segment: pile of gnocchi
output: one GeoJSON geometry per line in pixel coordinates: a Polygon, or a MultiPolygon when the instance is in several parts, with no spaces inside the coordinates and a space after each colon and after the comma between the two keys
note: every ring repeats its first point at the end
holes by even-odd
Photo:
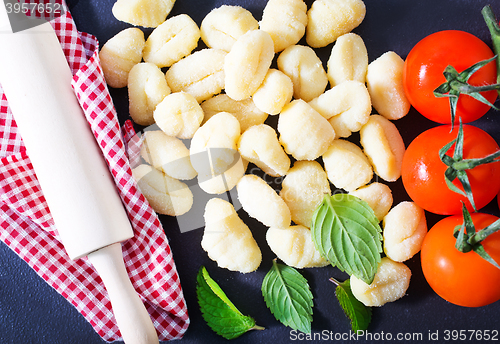
{"type": "Polygon", "coordinates": [[[411,108],[403,89],[403,59],[390,50],[370,63],[363,38],[352,32],[363,20],[367,11],[362,0],[315,0],[309,8],[302,0],[269,0],[259,21],[247,10],[239,6],[223,5],[208,13],[199,27],[186,13],[158,21],[157,13],[168,15],[167,5],[150,13],[127,8],[127,0],[118,0],[113,11],[117,18],[138,26],[155,27],[147,39],[139,27],[127,28],[110,39],[101,49],[100,58],[106,81],[113,88],[128,87],[130,117],[140,126],[158,126],[142,134],[141,163],[132,169],[139,187],[156,212],[176,216],[188,213],[193,204],[193,194],[185,182],[196,178],[201,189],[213,197],[207,202],[204,213],[205,226],[201,246],[220,267],[244,273],[255,271],[260,265],[263,255],[250,229],[239,216],[233,205],[219,196],[234,189],[244,211],[267,227],[266,239],[270,249],[285,263],[296,268],[320,267],[328,265],[313,244],[310,231],[312,215],[326,194],[348,192],[367,202],[382,223],[385,255],[380,264],[374,282],[370,285],[354,278],[350,283],[354,295],[367,306],[379,306],[405,295],[411,273],[403,262],[418,252],[427,229],[424,211],[411,201],[394,205],[391,190],[386,183],[399,179],[405,146],[394,121],[406,115],[411,108]],[[279,193],[259,175],[247,173],[248,164],[253,164],[267,175],[282,180],[279,193]],[[314,49],[332,46],[330,57],[324,66],[314,49]],[[277,115],[277,126],[272,127],[267,119],[277,115]],[[360,142],[350,139],[352,132],[359,132],[360,142]],[[200,39],[206,47],[197,49],[200,39]],[[307,45],[298,44],[304,39],[307,45]]]}

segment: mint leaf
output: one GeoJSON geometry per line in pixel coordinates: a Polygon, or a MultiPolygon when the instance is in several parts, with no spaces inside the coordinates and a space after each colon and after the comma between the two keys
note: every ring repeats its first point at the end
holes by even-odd
{"type": "Polygon", "coordinates": [[[371,308],[366,306],[354,297],[351,290],[350,285],[350,278],[341,283],[332,278],[329,280],[337,285],[335,292],[338,301],[344,312],[351,322],[352,331],[354,332],[367,330],[371,320],[372,311],[371,308]]]}
{"type": "Polygon", "coordinates": [[[324,258],[330,261],[332,265],[336,266],[341,270],[362,280],[368,284],[372,283],[379,263],[381,259],[382,245],[382,237],[379,222],[373,211],[366,202],[350,194],[336,194],[332,196],[326,195],[314,213],[312,221],[311,232],[314,244],[324,258]]]}
{"type": "Polygon", "coordinates": [[[313,300],[313,296],[310,290],[307,280],[294,268],[278,263],[274,259],[273,265],[269,272],[265,276],[261,288],[265,302],[267,306],[278,321],[287,326],[305,333],[311,333],[311,329],[313,300]]]}
{"type": "Polygon", "coordinates": [[[254,319],[241,313],[227,297],[223,291],[213,279],[209,275],[205,267],[201,266],[197,276],[197,282],[196,291],[199,305],[204,319],[212,330],[226,339],[233,339],[240,336],[250,330],[255,329],[264,329],[256,324],[254,319]]]}

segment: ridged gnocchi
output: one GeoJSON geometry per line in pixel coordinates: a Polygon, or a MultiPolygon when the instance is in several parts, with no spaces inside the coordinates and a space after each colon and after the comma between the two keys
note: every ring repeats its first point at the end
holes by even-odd
{"type": "Polygon", "coordinates": [[[323,117],[307,103],[302,100],[295,100],[285,106],[279,116],[277,129],[280,135],[279,140],[287,153],[292,155],[297,160],[314,160],[326,152],[326,151],[335,137],[335,133],[332,127],[324,117],[323,117]]]}
{"type": "Polygon", "coordinates": [[[324,259],[316,248],[312,239],[310,229],[300,225],[295,225],[284,229],[276,228],[269,228],[266,233],[266,240],[270,248],[277,256],[281,260],[288,265],[299,269],[315,267],[322,267],[327,265],[330,263],[324,259]]]}
{"type": "Polygon", "coordinates": [[[390,182],[396,181],[400,176],[403,156],[405,151],[405,146],[402,138],[396,126],[386,118],[380,115],[371,115],[369,121],[360,129],[360,140],[365,152],[371,163],[376,174],[383,179],[390,182]]]}
{"type": "Polygon", "coordinates": [[[158,26],[165,21],[167,16],[171,11],[175,3],[175,0],[157,0],[153,1],[147,0],[117,0],[112,8],[112,12],[116,19],[133,25],[153,28],[158,26]]]}
{"type": "Polygon", "coordinates": [[[307,44],[314,48],[319,48],[324,47],[333,42],[340,36],[351,31],[359,25],[364,19],[366,12],[366,6],[362,0],[315,0],[312,4],[307,13],[308,17],[308,24],[306,28],[306,38],[307,44]]]}
{"type": "Polygon", "coordinates": [[[324,92],[328,82],[327,74],[321,61],[314,50],[308,46],[298,45],[291,45],[281,52],[277,59],[278,69],[288,76],[292,79],[294,93],[293,95],[295,99],[302,99],[307,102],[317,97],[324,92]]]}
{"type": "Polygon", "coordinates": [[[252,96],[255,105],[262,111],[271,115],[276,115],[280,113],[284,106],[290,102],[293,96],[293,84],[291,80],[287,75],[280,71],[272,68],[270,68],[264,79],[262,84],[252,96]]]}
{"type": "Polygon", "coordinates": [[[332,184],[347,191],[352,191],[369,183],[373,176],[373,170],[368,159],[359,146],[349,141],[342,139],[335,139],[331,144],[328,149],[323,155],[322,158],[328,178],[332,184]]]}
{"type": "Polygon", "coordinates": [[[331,195],[330,184],[326,173],[321,165],[316,161],[296,161],[283,180],[280,195],[290,209],[292,221],[296,224],[310,228],[313,215],[315,210],[323,200],[325,194],[331,195]]]}
{"type": "Polygon", "coordinates": [[[155,64],[143,62],[135,65],[129,72],[128,81],[129,113],[135,123],[145,126],[150,125],[154,123],[153,113],[156,107],[171,91],[165,79],[163,72],[155,64]]]}
{"type": "Polygon", "coordinates": [[[133,174],[134,178],[137,182],[139,188],[156,213],[173,216],[179,216],[188,212],[191,208],[193,204],[193,194],[186,184],[176,179],[171,177],[156,169],[146,164],[142,164],[133,169],[133,174]]]}
{"type": "Polygon", "coordinates": [[[308,19],[307,16],[307,6],[303,0],[269,0],[266,5],[263,11],[262,18],[260,22],[260,29],[269,33],[274,43],[274,48],[276,53],[282,51],[287,47],[298,43],[305,33],[308,19]]]}
{"type": "Polygon", "coordinates": [[[183,92],[176,92],[168,95],[157,105],[153,113],[153,117],[157,125],[165,134],[183,139],[189,139],[193,137],[195,133],[199,128],[204,116],[202,108],[191,94],[183,92]]]}
{"type": "Polygon", "coordinates": [[[214,9],[206,15],[200,25],[201,37],[203,41],[209,48],[220,49],[229,52],[231,49],[235,41],[242,35],[249,31],[259,29],[259,23],[253,16],[251,12],[240,6],[223,5],[214,9]]]}
{"type": "Polygon", "coordinates": [[[219,198],[212,198],[207,203],[205,207],[204,216],[205,225],[201,245],[211,259],[217,262],[218,266],[233,271],[238,271],[242,273],[248,273],[256,270],[259,266],[262,260],[262,256],[261,251],[248,227],[239,217],[232,204],[219,198]]]}
{"type": "Polygon", "coordinates": [[[286,174],[290,167],[290,159],[284,151],[278,140],[276,131],[268,125],[263,124],[253,126],[244,132],[240,137],[238,144],[238,149],[242,157],[246,160],[254,164],[267,174],[274,177],[282,176],[286,174]]]}
{"type": "Polygon", "coordinates": [[[369,307],[379,307],[389,302],[395,301],[404,296],[410,283],[411,273],[410,269],[403,263],[393,261],[387,257],[383,257],[378,265],[377,271],[373,282],[369,285],[355,276],[351,276],[350,281],[351,291],[356,298],[365,305],[369,307]]]}
{"type": "Polygon", "coordinates": [[[332,48],[330,56],[327,62],[327,74],[331,87],[333,87],[345,81],[352,80],[358,81],[364,84],[366,81],[366,76],[368,65],[368,56],[366,47],[362,38],[357,34],[351,32],[339,36],[332,48]]]}
{"type": "Polygon", "coordinates": [[[378,113],[390,120],[396,120],[402,118],[409,112],[410,104],[404,91],[403,80],[404,60],[394,52],[390,51],[385,53],[368,65],[366,77],[366,84],[372,100],[373,106],[378,113]]]}
{"type": "Polygon", "coordinates": [[[424,210],[415,203],[406,201],[400,203],[390,210],[383,220],[383,235],[384,251],[386,255],[394,261],[402,262],[412,258],[415,254],[419,252],[424,238],[427,232],[427,224],[424,210]]]}
{"type": "Polygon", "coordinates": [[[143,57],[145,62],[153,63],[160,67],[168,67],[188,55],[197,47],[200,36],[200,31],[197,25],[192,18],[185,14],[181,14],[170,18],[153,30],[146,41],[143,53],[143,57]]]}
{"type": "Polygon", "coordinates": [[[378,182],[374,182],[372,183],[361,187],[349,193],[359,198],[368,203],[374,212],[378,220],[382,221],[387,214],[391,208],[393,203],[393,198],[391,189],[385,184],[378,182]]]}
{"type": "Polygon", "coordinates": [[[145,44],[144,32],[137,28],[128,28],[121,31],[106,42],[103,46],[99,53],[99,57],[106,82],[110,87],[117,88],[122,88],[127,86],[129,73],[133,66],[141,62],[142,58],[142,54],[145,44]]]}
{"type": "Polygon", "coordinates": [[[290,226],[291,222],[291,216],[289,208],[283,200],[270,185],[269,185],[261,178],[255,175],[247,174],[240,179],[236,187],[239,200],[243,208],[248,215],[262,223],[267,227],[286,228],[290,226]]]}
{"type": "Polygon", "coordinates": [[[354,132],[358,132],[361,128],[369,119],[372,109],[370,96],[365,85],[359,81],[350,80],[341,83],[328,90],[316,98],[310,101],[309,104],[324,117],[329,121],[333,128],[337,137],[347,138],[354,132]]]}
{"type": "Polygon", "coordinates": [[[173,92],[185,92],[194,96],[199,103],[212,97],[217,94],[219,94],[224,87],[225,78],[224,69],[224,59],[227,54],[225,51],[216,49],[201,49],[175,63],[169,68],[165,74],[166,81],[173,92]]]}

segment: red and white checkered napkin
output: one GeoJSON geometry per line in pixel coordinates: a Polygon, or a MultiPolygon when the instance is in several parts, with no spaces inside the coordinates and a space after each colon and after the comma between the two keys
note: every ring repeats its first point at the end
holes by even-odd
{"type": "MultiPolygon", "coordinates": [[[[65,15],[51,22],[57,33],[74,75],[73,86],[87,118],[111,170],[133,226],[135,236],[123,244],[124,261],[133,285],[142,298],[158,332],[160,340],[181,339],[189,324],[187,309],[180,282],[168,242],[158,218],[138,189],[132,175],[122,136],[130,138],[133,132],[122,132],[98,60],[98,43],[93,36],[77,31],[71,15],[68,11],[65,15]]],[[[58,237],[57,232],[8,105],[7,100],[0,85],[0,239],[23,259],[50,285],[77,308],[104,340],[111,341],[120,339],[119,329],[116,325],[107,293],[98,275],[85,258],[73,262],[69,259],[58,237]]]]}

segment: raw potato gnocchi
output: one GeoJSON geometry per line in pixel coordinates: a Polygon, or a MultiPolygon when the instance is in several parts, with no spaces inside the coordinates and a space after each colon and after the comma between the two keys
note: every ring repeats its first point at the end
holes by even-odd
{"type": "Polygon", "coordinates": [[[347,191],[352,191],[369,183],[373,176],[373,170],[368,159],[360,147],[349,141],[341,139],[335,139],[322,157],[328,178],[332,184],[347,191]]]}
{"type": "Polygon", "coordinates": [[[143,159],[157,169],[173,178],[181,180],[189,180],[195,178],[197,173],[192,166],[190,159],[190,155],[189,150],[182,141],[174,137],[166,135],[165,133],[160,130],[156,130],[152,131],[146,131],[144,134],[144,140],[141,149],[141,155],[143,159]]]}
{"type": "Polygon", "coordinates": [[[367,202],[374,212],[378,220],[382,221],[385,216],[391,208],[393,203],[393,198],[391,189],[385,184],[378,182],[374,182],[370,184],[350,192],[353,195],[367,202]]]}
{"type": "Polygon", "coordinates": [[[150,62],[156,64],[159,68],[168,67],[188,55],[197,47],[200,36],[200,31],[196,23],[187,14],[181,14],[170,18],[153,30],[146,41],[143,53],[144,62],[150,62]]]}
{"type": "Polygon", "coordinates": [[[295,100],[285,106],[279,116],[277,129],[280,135],[279,140],[287,153],[292,155],[297,160],[314,160],[326,152],[326,151],[335,137],[335,132],[327,120],[303,100],[295,100]]]}
{"type": "Polygon", "coordinates": [[[395,301],[404,296],[408,288],[411,276],[411,271],[404,263],[392,261],[389,257],[383,257],[380,262],[373,282],[369,285],[355,276],[351,276],[350,281],[351,291],[356,298],[365,305],[369,307],[379,307],[389,302],[395,301]]]}
{"type": "Polygon", "coordinates": [[[364,84],[358,81],[346,81],[335,86],[309,102],[311,106],[330,122],[333,128],[337,137],[349,137],[354,132],[358,132],[361,128],[369,119],[372,109],[370,96],[367,89],[364,84]]]}
{"type": "Polygon", "coordinates": [[[206,15],[200,25],[201,37],[204,43],[210,48],[220,49],[229,52],[231,49],[235,41],[242,35],[249,31],[259,29],[259,23],[253,16],[251,12],[244,8],[239,6],[223,5],[214,9],[206,15]]]}
{"type": "Polygon", "coordinates": [[[269,34],[261,30],[252,30],[239,37],[234,44],[230,52],[226,55],[224,64],[225,82],[225,90],[227,95],[236,100],[242,100],[251,97],[262,83],[270,67],[274,57],[274,44],[269,34]]]}
{"type": "Polygon", "coordinates": [[[158,104],[153,113],[153,117],[157,125],[165,134],[183,139],[189,139],[193,137],[195,133],[199,128],[204,116],[202,108],[191,94],[183,92],[176,92],[168,95],[158,104]]]}
{"type": "Polygon", "coordinates": [[[389,211],[383,220],[383,233],[384,251],[386,255],[394,261],[402,262],[412,258],[415,254],[419,252],[424,238],[427,232],[427,224],[424,210],[413,202],[401,202],[389,211]]]}
{"type": "Polygon", "coordinates": [[[376,174],[383,179],[390,182],[396,181],[400,177],[402,161],[405,150],[405,146],[402,138],[396,126],[386,118],[380,115],[371,115],[369,121],[360,129],[360,141],[364,149],[366,155],[370,161],[376,174]]]}
{"type": "Polygon", "coordinates": [[[296,161],[283,180],[280,195],[290,209],[292,221],[297,224],[310,228],[313,215],[316,209],[322,201],[325,194],[331,195],[330,185],[326,173],[317,161],[296,161]]]}
{"type": "Polygon", "coordinates": [[[303,268],[320,267],[326,266],[330,263],[323,258],[314,245],[309,228],[300,225],[296,225],[284,229],[274,228],[269,228],[266,233],[266,240],[270,248],[277,256],[281,260],[286,264],[299,269],[303,268]]]}
{"type": "Polygon", "coordinates": [[[373,106],[378,113],[390,120],[396,120],[402,118],[409,112],[410,104],[405,94],[403,83],[404,60],[394,52],[390,51],[385,53],[368,65],[366,80],[368,90],[372,100],[373,106]]]}
{"type": "Polygon", "coordinates": [[[260,110],[271,115],[276,115],[280,113],[284,106],[290,102],[293,96],[293,84],[290,78],[281,71],[271,68],[266,75],[262,84],[252,96],[254,103],[260,110]]]}
{"type": "Polygon", "coordinates": [[[289,208],[283,200],[270,185],[269,185],[261,178],[255,175],[248,174],[242,177],[236,186],[237,190],[238,198],[243,208],[251,217],[256,219],[260,222],[269,227],[286,228],[290,226],[291,222],[291,216],[289,208]]]}
{"type": "Polygon", "coordinates": [[[339,37],[332,48],[330,56],[327,62],[327,73],[331,88],[345,81],[352,80],[358,81],[364,84],[366,81],[366,76],[368,65],[368,56],[366,47],[362,38],[358,35],[354,33],[347,33],[339,37]]]}
{"type": "Polygon", "coordinates": [[[334,42],[338,37],[351,31],[359,25],[364,19],[366,12],[365,3],[361,0],[315,0],[307,13],[308,17],[308,24],[306,28],[306,40],[309,45],[314,48],[320,48],[334,42]]]}
{"type": "Polygon", "coordinates": [[[262,18],[260,22],[260,29],[269,33],[274,43],[274,48],[276,53],[283,51],[285,48],[298,43],[305,33],[307,22],[307,6],[303,0],[269,0],[266,5],[263,11],[262,18]]]}
{"type": "Polygon", "coordinates": [[[224,60],[227,54],[225,51],[214,49],[203,49],[188,56],[172,65],[167,71],[165,75],[166,81],[173,92],[185,92],[194,96],[199,103],[204,101],[221,92],[224,87],[225,78],[224,67],[224,60]]]}
{"type": "Polygon", "coordinates": [[[192,138],[190,148],[191,162],[194,168],[198,173],[198,181],[201,189],[210,194],[221,194],[232,189],[244,174],[246,168],[240,155],[237,150],[237,144],[240,137],[240,128],[238,120],[230,114],[222,112],[212,117],[203,125],[198,130],[192,138]]]}
{"type": "Polygon", "coordinates": [[[119,0],[113,5],[112,12],[116,19],[133,25],[145,27],[157,27],[166,20],[166,18],[174,6],[175,0],[119,0]]]}
{"type": "Polygon", "coordinates": [[[154,123],[153,113],[156,107],[171,91],[165,79],[163,72],[155,65],[151,63],[144,63],[135,64],[129,73],[128,82],[129,108],[129,112],[134,122],[140,125],[147,126],[154,123]]]}
{"type": "Polygon", "coordinates": [[[127,86],[129,73],[133,66],[141,62],[142,58],[142,53],[145,43],[144,33],[139,28],[128,28],[121,31],[106,42],[99,53],[99,57],[106,82],[110,87],[117,88],[122,88],[127,86]]]}
{"type": "Polygon", "coordinates": [[[267,120],[268,114],[257,108],[252,98],[248,98],[244,100],[238,101],[231,98],[226,94],[220,94],[209,99],[200,104],[204,112],[204,123],[210,118],[220,112],[226,112],[232,114],[240,123],[241,132],[244,132],[252,126],[262,124],[267,120]]]}
{"type": "Polygon", "coordinates": [[[204,215],[205,225],[201,245],[211,259],[217,262],[218,266],[233,271],[238,271],[242,273],[248,273],[256,270],[259,266],[262,259],[262,255],[260,249],[247,225],[240,219],[232,204],[224,200],[217,198],[212,198],[206,203],[204,215]]]}
{"type": "Polygon", "coordinates": [[[142,164],[133,169],[133,174],[134,178],[137,182],[139,188],[152,207],[157,213],[172,216],[179,216],[185,214],[191,209],[193,202],[193,194],[186,184],[176,179],[171,177],[156,169],[148,165],[142,164]]]}
{"type": "Polygon", "coordinates": [[[292,45],[281,52],[277,59],[278,69],[288,76],[292,79],[294,94],[294,98],[298,99],[302,99],[307,102],[317,97],[323,93],[328,83],[327,74],[323,66],[321,61],[314,50],[308,46],[296,45],[292,45]]]}
{"type": "Polygon", "coordinates": [[[244,159],[254,164],[267,174],[274,177],[282,176],[286,174],[290,167],[290,159],[283,150],[278,140],[276,131],[268,125],[264,124],[260,124],[250,128],[241,135],[238,144],[238,150],[244,159]]]}

